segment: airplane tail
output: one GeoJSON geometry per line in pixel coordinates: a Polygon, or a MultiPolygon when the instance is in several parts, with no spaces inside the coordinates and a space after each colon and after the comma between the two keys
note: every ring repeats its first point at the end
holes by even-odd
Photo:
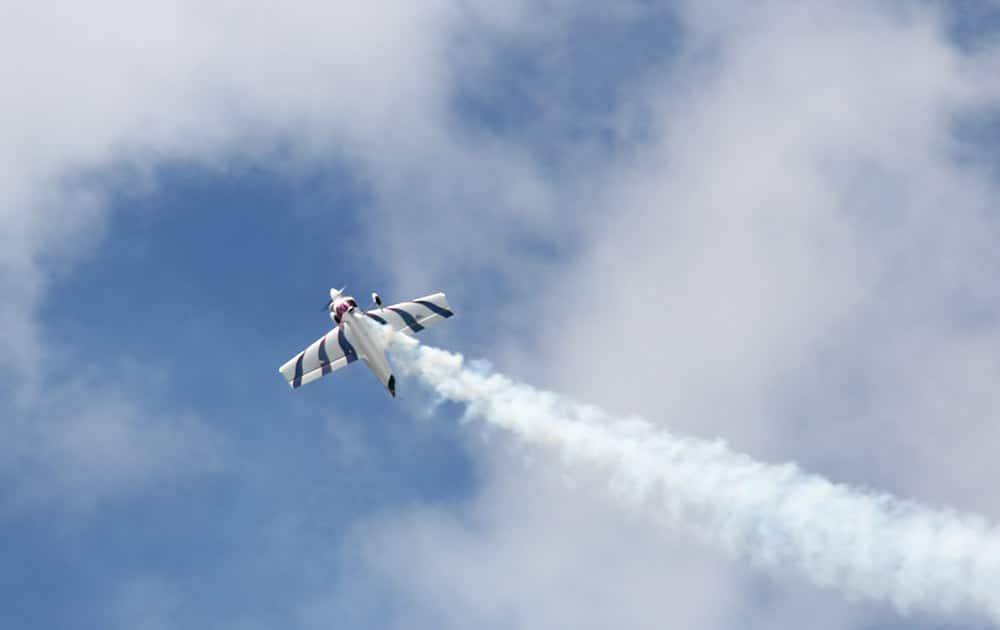
{"type": "Polygon", "coordinates": [[[376,377],[393,397],[396,397],[396,380],[393,373],[384,354],[380,356],[376,355],[377,358],[365,357],[365,362],[376,377]]]}

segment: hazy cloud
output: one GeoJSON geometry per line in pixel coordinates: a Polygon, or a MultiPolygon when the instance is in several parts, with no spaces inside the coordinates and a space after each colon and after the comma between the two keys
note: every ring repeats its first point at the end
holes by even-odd
{"type": "MultiPolygon", "coordinates": [[[[539,85],[559,76],[592,41],[563,37],[585,10],[575,3],[397,3],[368,9],[347,3],[301,3],[291,8],[260,4],[160,2],[140,7],[109,1],[79,9],[45,1],[8,10],[1,30],[13,53],[0,60],[5,107],[0,117],[0,277],[3,369],[14,379],[4,429],[14,428],[0,462],[46,462],[54,486],[95,497],[182,470],[189,447],[207,439],[203,423],[144,402],[134,391],[78,382],[38,359],[55,353],[36,316],[50,277],[98,243],[106,220],[104,171],[125,169],[125,187],[155,186],[155,166],[177,160],[219,169],[240,169],[251,163],[292,171],[346,156],[376,193],[366,226],[400,291],[423,289],[432,276],[457,297],[478,287],[526,307],[498,313],[494,353],[511,372],[621,412],[637,411],[687,433],[725,437],[762,458],[796,460],[833,477],[998,515],[992,489],[996,321],[995,186],[988,169],[954,134],[957,120],[996,105],[995,55],[986,44],[968,52],[949,38],[941,10],[924,3],[677,3],[676,53],[650,61],[639,46],[633,65],[649,65],[623,83],[602,110],[569,107],[575,91],[554,89],[531,101],[543,126],[471,131],[453,98],[473,70],[499,71],[487,41],[545,56],[539,85]],[[566,142],[598,126],[605,141],[566,142]],[[526,234],[544,255],[525,253],[526,234]]],[[[524,473],[521,453],[484,446],[483,489],[467,522],[447,509],[386,518],[361,563],[377,575],[367,593],[389,588],[401,610],[420,610],[424,618],[536,627],[589,621],[661,628],[664,614],[684,625],[863,625],[885,614],[776,579],[774,583],[642,525],[627,525],[588,492],[567,491],[545,471],[524,473]],[[550,526],[560,513],[582,523],[569,537],[550,526]],[[680,560],[650,561],[660,552],[680,560]]],[[[600,19],[636,24],[652,10],[634,2],[600,19]]]]}

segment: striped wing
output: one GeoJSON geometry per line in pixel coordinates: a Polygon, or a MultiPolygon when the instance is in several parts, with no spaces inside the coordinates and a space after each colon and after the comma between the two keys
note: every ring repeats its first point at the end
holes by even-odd
{"type": "Polygon", "coordinates": [[[358,359],[358,354],[352,345],[347,339],[343,329],[338,326],[319,339],[314,342],[304,350],[284,364],[279,370],[291,387],[296,388],[313,381],[358,359]]]}
{"type": "Polygon", "coordinates": [[[373,309],[365,313],[368,317],[380,323],[390,325],[395,331],[418,332],[438,322],[451,317],[453,313],[444,293],[438,293],[407,302],[403,302],[379,309],[373,309]]]}

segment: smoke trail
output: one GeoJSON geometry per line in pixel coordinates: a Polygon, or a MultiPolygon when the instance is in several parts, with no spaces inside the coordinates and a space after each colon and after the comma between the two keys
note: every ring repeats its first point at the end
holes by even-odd
{"type": "Polygon", "coordinates": [[[1000,532],[981,517],[928,507],[886,494],[869,493],[804,473],[795,464],[769,465],[730,450],[722,443],[675,436],[639,419],[615,419],[596,407],[578,404],[556,395],[514,382],[481,366],[466,367],[461,356],[407,341],[393,345],[393,354],[404,373],[416,375],[444,399],[465,404],[468,416],[508,430],[525,442],[558,448],[567,461],[599,467],[609,473],[618,496],[634,505],[653,506],[657,518],[762,566],[794,569],[817,585],[836,588],[849,596],[891,601],[902,613],[914,608],[942,612],[961,610],[984,612],[1000,625],[1000,532]]]}

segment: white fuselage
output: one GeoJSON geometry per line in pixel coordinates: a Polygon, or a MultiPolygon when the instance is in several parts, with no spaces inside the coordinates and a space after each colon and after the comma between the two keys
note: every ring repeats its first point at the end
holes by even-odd
{"type": "Polygon", "coordinates": [[[344,330],[347,339],[354,348],[359,358],[363,359],[382,384],[394,395],[395,381],[392,372],[385,355],[385,341],[377,328],[379,325],[370,320],[360,308],[355,307],[340,314],[340,325],[344,330]]]}

